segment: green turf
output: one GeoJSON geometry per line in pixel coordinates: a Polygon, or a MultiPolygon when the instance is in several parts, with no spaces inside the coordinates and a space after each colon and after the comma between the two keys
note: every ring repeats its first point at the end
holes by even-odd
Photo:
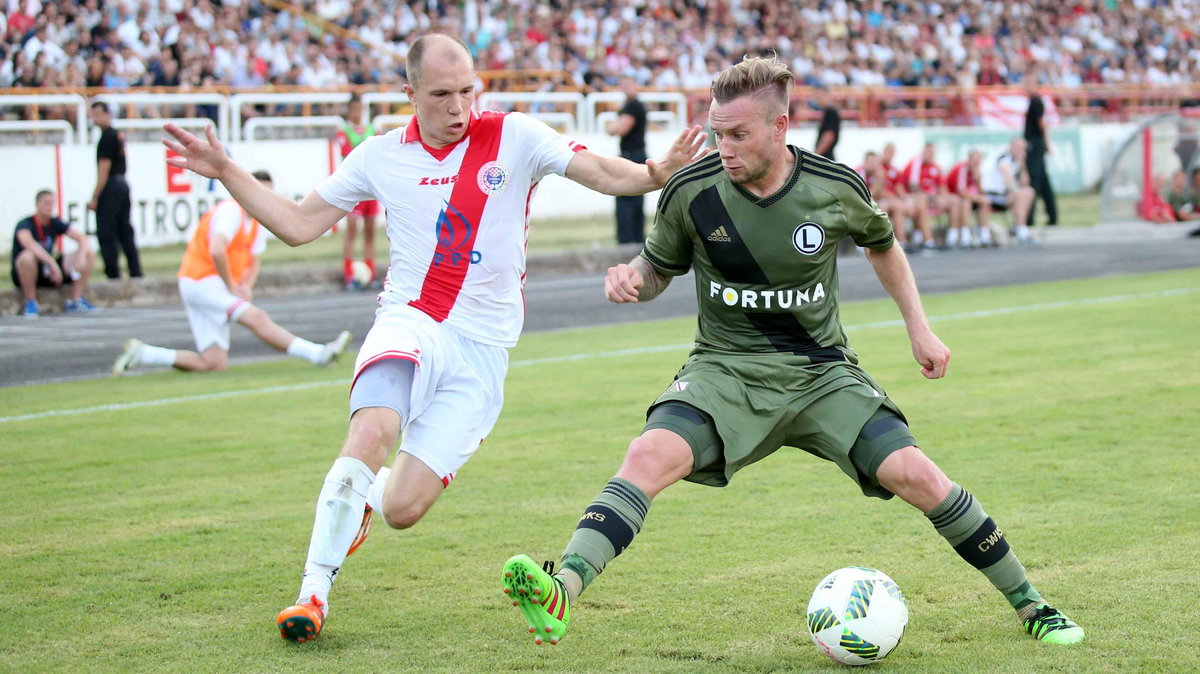
{"type": "MultiPolygon", "coordinates": [[[[828,571],[846,565],[876,566],[892,575],[910,599],[911,623],[902,643],[882,668],[921,671],[1196,671],[1200,657],[1188,644],[1200,621],[1192,601],[1200,533],[1195,444],[1200,375],[1194,360],[1200,270],[985,290],[925,298],[937,331],[954,350],[950,378],[932,383],[921,379],[901,327],[867,327],[849,331],[864,364],[906,411],[921,445],[988,508],[1046,596],[1089,631],[1085,644],[1064,650],[1024,637],[1005,601],[906,505],[863,498],[836,468],[789,449],[745,470],[724,490],[676,485],[656,499],[643,533],[574,606],[571,633],[558,647],[536,647],[500,591],[499,568],[512,553],[555,559],[583,508],[613,472],[647,405],[666,385],[685,353],[679,350],[538,364],[529,360],[689,342],[693,322],[685,320],[526,336],[512,355],[506,408],[495,431],[423,522],[410,531],[392,532],[377,520],[373,538],[342,568],[326,633],[311,644],[284,643],[274,630],[273,615],[294,599],[318,485],[344,436],[348,363],[323,373],[286,359],[212,375],[152,374],[143,377],[0,390],[0,416],[324,381],[311,388],[0,424],[0,579],[0,669],[11,671],[577,671],[581,672],[840,671],[807,640],[803,611],[812,588],[828,571]],[[973,318],[962,313],[1048,303],[1063,305],[973,318]]],[[[844,321],[852,327],[896,318],[894,306],[878,301],[844,305],[844,321]]]]}
{"type": "MultiPolygon", "coordinates": [[[[534,219],[530,226],[529,249],[530,254],[615,246],[615,217],[606,215],[592,218],[566,218],[534,219]]],[[[343,244],[341,235],[331,235],[302,246],[292,248],[278,241],[272,241],[263,256],[263,266],[268,269],[292,266],[303,266],[325,262],[335,269],[340,266],[343,244]]],[[[1092,226],[1099,220],[1099,196],[1095,192],[1075,195],[1059,195],[1058,201],[1062,226],[1092,226]]],[[[146,273],[152,276],[173,276],[177,271],[186,245],[176,245],[142,249],[141,262],[146,273]]],[[[386,238],[380,231],[377,243],[377,260],[386,260],[386,238]]],[[[1039,219],[1045,214],[1039,206],[1039,219]]]]}

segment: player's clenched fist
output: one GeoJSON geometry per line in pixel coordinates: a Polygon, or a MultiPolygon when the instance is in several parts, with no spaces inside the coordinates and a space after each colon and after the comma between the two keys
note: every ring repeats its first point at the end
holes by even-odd
{"type": "Polygon", "coordinates": [[[616,303],[637,302],[640,289],[643,283],[643,279],[640,273],[629,264],[620,264],[609,268],[605,280],[605,293],[609,301],[616,303]]]}

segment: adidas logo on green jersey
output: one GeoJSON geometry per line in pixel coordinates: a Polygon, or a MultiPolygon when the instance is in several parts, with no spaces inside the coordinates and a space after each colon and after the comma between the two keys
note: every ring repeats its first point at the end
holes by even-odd
{"type": "Polygon", "coordinates": [[[728,234],[725,227],[722,225],[710,234],[707,238],[708,241],[724,243],[730,243],[732,240],[728,234]]]}

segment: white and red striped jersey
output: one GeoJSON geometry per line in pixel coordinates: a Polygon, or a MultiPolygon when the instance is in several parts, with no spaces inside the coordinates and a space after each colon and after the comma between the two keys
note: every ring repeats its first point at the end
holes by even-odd
{"type": "Polygon", "coordinates": [[[523,292],[530,201],[540,179],[551,173],[563,175],[574,153],[584,148],[534,118],[519,113],[473,112],[464,138],[454,145],[435,149],[422,144],[416,118],[406,127],[364,140],[316,190],[329,203],[348,212],[363,200],[378,199],[386,210],[390,265],[380,303],[407,303],[477,342],[506,347],[516,345],[524,320],[523,292]]]}
{"type": "Polygon", "coordinates": [[[946,177],[946,185],[949,192],[960,196],[971,194],[975,194],[979,192],[979,177],[975,172],[971,170],[967,161],[963,161],[954,165],[950,170],[946,177]]]}
{"type": "Polygon", "coordinates": [[[944,177],[941,169],[936,163],[923,161],[919,156],[908,163],[902,172],[902,181],[910,193],[921,191],[931,195],[939,192],[939,188],[944,184],[944,177]]]}

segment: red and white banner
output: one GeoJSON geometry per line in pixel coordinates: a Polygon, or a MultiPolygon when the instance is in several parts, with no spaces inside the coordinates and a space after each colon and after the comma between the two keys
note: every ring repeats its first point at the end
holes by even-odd
{"type": "MultiPolygon", "coordinates": [[[[977,110],[983,126],[990,128],[1007,129],[1023,129],[1025,114],[1028,108],[1029,99],[1027,94],[1015,92],[998,94],[976,94],[977,110]]],[[[1061,121],[1054,102],[1050,97],[1042,96],[1042,100],[1045,106],[1044,120],[1048,126],[1055,126],[1061,121]]]]}

